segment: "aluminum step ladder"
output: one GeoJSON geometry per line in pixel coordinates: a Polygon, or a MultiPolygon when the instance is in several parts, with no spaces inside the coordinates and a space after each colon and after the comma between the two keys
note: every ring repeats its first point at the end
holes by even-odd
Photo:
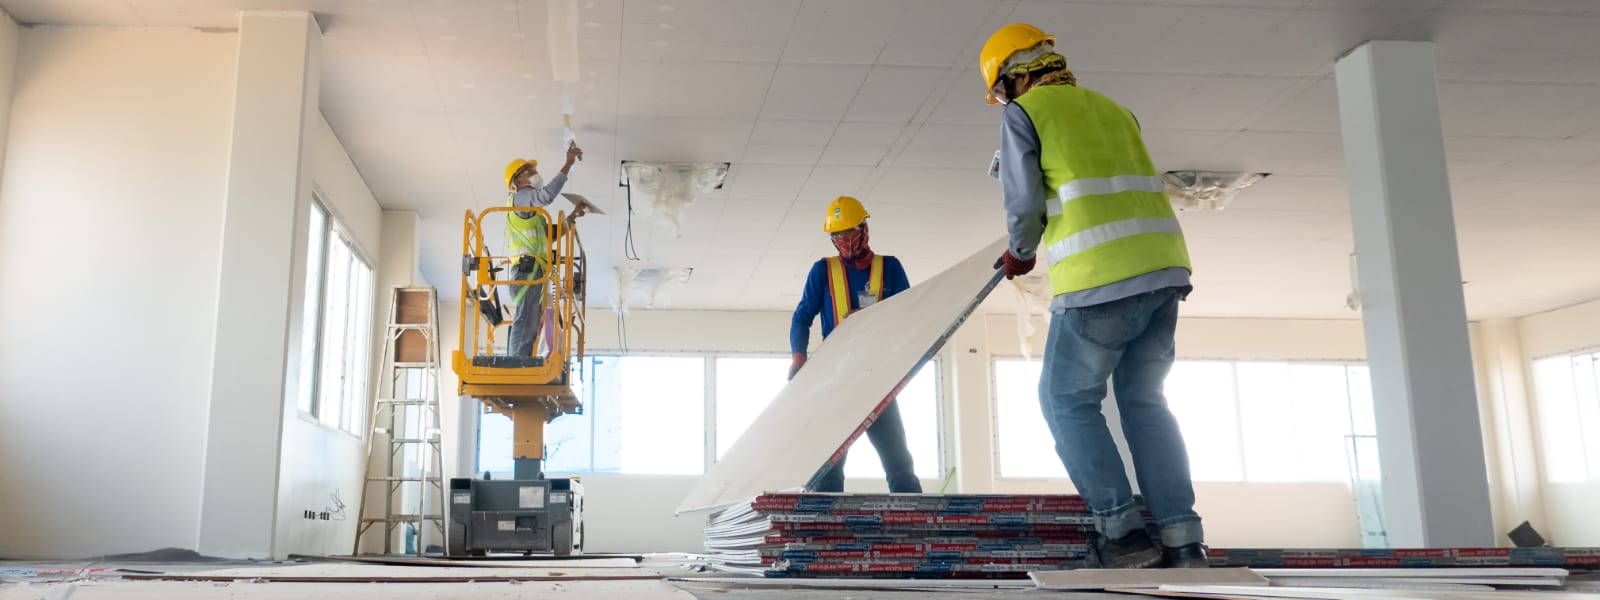
{"type": "MultiPolygon", "coordinates": [[[[382,524],[381,554],[411,554],[422,557],[430,545],[443,550],[446,538],[444,478],[441,435],[439,342],[436,292],[431,286],[392,287],[389,317],[384,340],[383,357],[368,435],[368,459],[353,554],[362,554],[363,539],[374,526],[382,524]]],[[[367,553],[377,552],[380,545],[368,539],[367,553]]]]}

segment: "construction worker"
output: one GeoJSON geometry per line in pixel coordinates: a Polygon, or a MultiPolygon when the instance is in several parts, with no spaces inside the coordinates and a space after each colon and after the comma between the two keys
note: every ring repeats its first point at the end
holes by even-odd
{"type": "MultiPolygon", "coordinates": [[[[792,358],[789,379],[793,378],[806,361],[811,325],[820,312],[823,337],[828,336],[839,323],[849,315],[909,288],[909,282],[901,264],[895,257],[876,254],[869,247],[867,219],[869,215],[857,198],[841,196],[828,205],[823,230],[829,234],[838,254],[816,261],[810,270],[802,297],[794,313],[790,331],[792,358]]],[[[896,493],[921,493],[921,485],[914,471],[912,457],[907,445],[905,430],[896,401],[891,402],[865,433],[879,455],[890,491],[896,493]]],[[[843,492],[845,456],[828,470],[812,492],[843,492]]]]}
{"type": "MultiPolygon", "coordinates": [[[[515,281],[539,278],[549,271],[552,258],[550,246],[550,225],[541,213],[516,211],[509,214],[507,220],[508,253],[513,265],[511,280],[515,281]]],[[[564,163],[559,172],[546,184],[537,169],[537,161],[518,158],[508,162],[503,176],[509,192],[508,206],[545,208],[550,205],[561,191],[571,168],[584,152],[574,144],[569,144],[564,163]]],[[[509,334],[508,356],[532,357],[544,314],[543,300],[545,295],[543,285],[514,285],[512,294],[515,311],[509,334]]],[[[581,217],[586,211],[584,205],[578,203],[571,214],[572,218],[581,217]]]]}
{"type": "Polygon", "coordinates": [[[1146,150],[1136,118],[1127,109],[1099,93],[1078,86],[1062,55],[1054,51],[1055,38],[1028,24],[1013,24],[1001,28],[984,44],[979,61],[990,104],[1004,104],[999,164],[1010,244],[997,264],[1009,279],[1032,271],[1041,242],[1053,293],[1052,315],[1040,384],[1041,408],[1073,484],[1095,512],[1098,536],[1091,548],[1090,564],[1107,568],[1205,567],[1202,523],[1193,508],[1194,497],[1185,442],[1163,395],[1163,383],[1174,361],[1174,335],[1179,303],[1191,290],[1187,247],[1160,178],[1146,150]],[[1113,374],[1116,400],[1142,495],[1159,528],[1161,549],[1151,540],[1100,407],[1113,374]]]}

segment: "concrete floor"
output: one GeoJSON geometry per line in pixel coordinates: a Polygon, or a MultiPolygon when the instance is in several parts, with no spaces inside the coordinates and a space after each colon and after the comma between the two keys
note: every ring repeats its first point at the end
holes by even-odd
{"type": "MultiPolygon", "coordinates": [[[[723,575],[702,571],[682,556],[653,556],[635,566],[616,559],[551,563],[516,561],[481,567],[395,566],[337,562],[203,562],[199,561],[59,563],[0,562],[0,600],[91,600],[106,599],[283,600],[313,597],[346,600],[388,600],[411,598],[431,600],[529,598],[558,594],[571,600],[626,598],[645,600],[796,600],[848,598],[852,600],[911,600],[931,596],[977,600],[1011,600],[1024,597],[1064,597],[1060,594],[1027,590],[957,590],[923,591],[818,589],[742,589],[736,585],[666,580],[723,575]],[[30,575],[28,569],[128,569],[144,572],[227,578],[227,581],[152,581],[117,579],[117,574],[102,571],[80,575],[75,581],[58,581],[69,576],[41,573],[30,575]],[[502,582],[470,581],[475,577],[640,576],[644,579],[613,581],[587,580],[502,582]],[[390,582],[267,582],[264,577],[385,579],[390,582]],[[460,579],[450,583],[398,581],[441,577],[460,579]]],[[[1070,598],[1087,600],[1115,597],[1103,594],[1068,594],[1070,598]]]]}

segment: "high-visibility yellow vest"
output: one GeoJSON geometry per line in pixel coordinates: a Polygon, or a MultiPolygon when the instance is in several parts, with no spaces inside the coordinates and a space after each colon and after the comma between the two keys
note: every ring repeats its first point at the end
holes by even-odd
{"type": "MultiPolygon", "coordinates": [[[[826,257],[825,262],[828,272],[828,283],[834,318],[834,326],[837,327],[851,311],[850,291],[844,265],[839,256],[826,257]]],[[[882,299],[884,259],[882,255],[874,255],[870,268],[866,293],[875,302],[882,299]]]]}
{"type": "Polygon", "coordinates": [[[1136,120],[1127,109],[1095,91],[1068,85],[1048,85],[1032,88],[1015,100],[1029,115],[1040,142],[1040,162],[1046,186],[1055,196],[1047,200],[1047,220],[1041,248],[1056,295],[1098,287],[1170,267],[1191,268],[1185,242],[1161,178],[1145,149],[1136,120]]]}
{"type": "MultiPolygon", "coordinates": [[[[514,265],[525,255],[533,257],[536,267],[527,277],[534,278],[542,276],[548,269],[551,261],[548,223],[541,212],[531,212],[529,217],[525,218],[514,211],[507,213],[507,227],[508,253],[514,265]]],[[[514,301],[519,303],[530,286],[515,286],[514,301]]],[[[513,206],[513,200],[509,197],[507,206],[513,206]]]]}

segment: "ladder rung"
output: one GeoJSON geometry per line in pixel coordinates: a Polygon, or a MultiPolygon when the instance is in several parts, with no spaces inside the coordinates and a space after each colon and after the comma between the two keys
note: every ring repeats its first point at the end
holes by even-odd
{"type": "Polygon", "coordinates": [[[437,443],[440,441],[436,439],[410,438],[396,438],[390,440],[390,444],[413,443],[437,443]]]}
{"type": "Polygon", "coordinates": [[[376,401],[382,404],[409,405],[416,405],[431,404],[435,401],[427,400],[399,399],[387,398],[381,398],[376,401]]]}
{"type": "Polygon", "coordinates": [[[435,367],[437,364],[433,362],[393,362],[395,363],[390,363],[393,368],[428,368],[435,367]]]}
{"type": "Polygon", "coordinates": [[[443,478],[436,476],[431,477],[371,477],[367,478],[368,482],[380,481],[393,482],[418,482],[422,481],[433,482],[440,482],[443,478]]]}

